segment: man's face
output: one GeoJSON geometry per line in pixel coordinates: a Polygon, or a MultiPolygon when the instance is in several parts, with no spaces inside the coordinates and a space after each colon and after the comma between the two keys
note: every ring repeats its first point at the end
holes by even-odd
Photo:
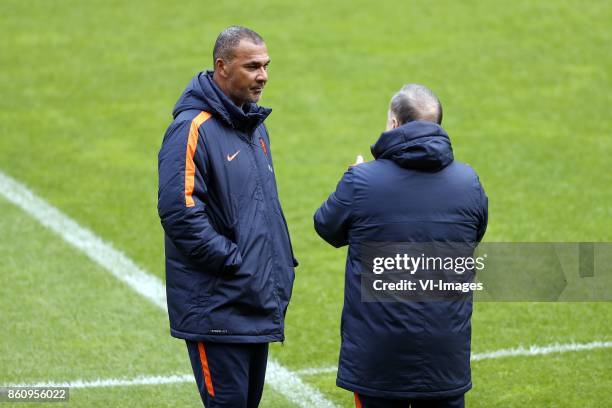
{"type": "Polygon", "coordinates": [[[221,61],[220,65],[221,73],[225,80],[225,90],[228,95],[237,106],[241,106],[248,102],[256,103],[260,98],[268,79],[268,75],[267,71],[270,60],[267,49],[264,43],[256,44],[248,40],[241,40],[239,44],[234,50],[234,56],[232,60],[228,62],[221,61]]]}

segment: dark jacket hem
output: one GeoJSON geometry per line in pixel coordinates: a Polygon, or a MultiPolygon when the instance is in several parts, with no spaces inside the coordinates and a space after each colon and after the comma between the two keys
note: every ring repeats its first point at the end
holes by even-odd
{"type": "Polygon", "coordinates": [[[350,383],[339,378],[337,378],[336,383],[337,386],[346,390],[369,396],[376,397],[396,399],[427,399],[444,398],[458,396],[464,394],[472,388],[472,384],[471,381],[461,387],[449,390],[431,391],[396,391],[376,389],[362,386],[350,383]]]}
{"type": "Polygon", "coordinates": [[[217,343],[261,343],[280,342],[284,341],[284,336],[280,333],[256,335],[238,335],[203,334],[183,332],[171,328],[170,330],[172,337],[193,341],[199,341],[217,343]]]}

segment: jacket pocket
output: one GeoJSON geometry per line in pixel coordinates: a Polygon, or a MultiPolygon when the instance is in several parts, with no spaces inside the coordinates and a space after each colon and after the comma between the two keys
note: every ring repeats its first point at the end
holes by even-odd
{"type": "Polygon", "coordinates": [[[283,315],[285,315],[292,293],[294,283],[295,279],[295,272],[293,267],[287,267],[283,268],[279,271],[280,275],[278,278],[279,284],[278,291],[279,289],[279,296],[281,304],[283,315]]]}
{"type": "Polygon", "coordinates": [[[299,264],[298,260],[296,259],[291,239],[286,219],[280,207],[280,202],[277,201],[280,214],[288,242],[290,251],[291,259],[289,265],[289,266],[293,267],[297,267],[299,264]]]}
{"type": "Polygon", "coordinates": [[[213,274],[198,271],[194,271],[195,279],[193,279],[193,286],[191,290],[191,296],[192,302],[191,302],[194,306],[201,307],[205,306],[208,302],[212,295],[215,287],[218,276],[213,274]]]}

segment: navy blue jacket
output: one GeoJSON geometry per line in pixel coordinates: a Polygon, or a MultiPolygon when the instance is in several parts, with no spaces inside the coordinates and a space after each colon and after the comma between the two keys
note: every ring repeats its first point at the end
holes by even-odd
{"type": "Polygon", "coordinates": [[[341,326],[341,346],[337,385],[354,392],[386,398],[439,398],[460,395],[471,388],[470,351],[472,301],[386,302],[361,302],[359,244],[363,242],[447,242],[476,243],[483,237],[487,223],[487,198],[473,169],[454,160],[449,137],[441,127],[431,122],[414,121],[382,134],[371,150],[376,160],[352,167],[344,174],[335,191],[314,215],[315,228],[320,236],[335,247],[349,245],[345,276],[345,296],[341,326]]]}
{"type": "Polygon", "coordinates": [[[278,197],[268,134],[263,122],[272,110],[248,103],[243,110],[235,105],[212,80],[212,72],[202,72],[194,77],[178,101],[173,112],[174,120],[167,130],[158,157],[159,173],[158,212],[165,232],[166,286],[171,333],[175,337],[198,341],[238,343],[284,341],[284,320],[293,285],[295,260],[292,251],[288,230],[278,197]]]}

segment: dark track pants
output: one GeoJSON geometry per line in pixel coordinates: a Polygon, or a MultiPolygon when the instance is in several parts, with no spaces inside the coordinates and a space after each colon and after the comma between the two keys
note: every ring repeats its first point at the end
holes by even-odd
{"type": "Polygon", "coordinates": [[[357,408],[464,408],[464,395],[440,399],[404,399],[398,400],[373,397],[355,393],[355,403],[357,408]]]}
{"type": "Polygon", "coordinates": [[[254,408],[258,407],[263,391],[268,353],[268,343],[248,344],[240,344],[197,342],[186,340],[189,356],[200,395],[206,408],[254,408]]]}

